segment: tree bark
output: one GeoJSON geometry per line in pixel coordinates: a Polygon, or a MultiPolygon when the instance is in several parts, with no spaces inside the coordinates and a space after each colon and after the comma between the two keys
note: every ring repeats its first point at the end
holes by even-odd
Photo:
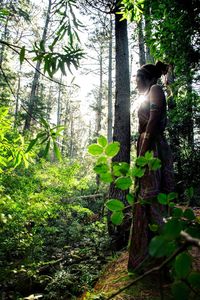
{"type": "MultiPolygon", "coordinates": [[[[128,43],[127,24],[127,20],[120,21],[121,17],[118,13],[115,16],[115,31],[116,53],[116,81],[115,104],[114,129],[113,138],[114,141],[118,141],[120,144],[120,150],[118,154],[113,158],[113,162],[125,162],[130,163],[130,95],[129,62],[128,43]]],[[[127,221],[126,220],[119,226],[114,227],[111,223],[109,216],[108,217],[108,227],[109,233],[112,237],[113,241],[113,249],[117,250],[127,245],[128,235],[129,237],[130,224],[127,225],[127,221]]],[[[114,184],[110,184],[109,198],[116,198],[126,202],[126,197],[127,191],[122,191],[116,188],[114,184]]]]}
{"type": "MultiPolygon", "coordinates": [[[[36,65],[36,69],[34,75],[29,102],[28,107],[28,113],[25,120],[24,131],[27,130],[29,130],[31,125],[31,120],[32,116],[37,108],[37,97],[38,87],[40,75],[39,71],[40,71],[41,66],[41,62],[39,61],[37,61],[36,65]]],[[[52,0],[49,0],[48,7],[45,24],[42,36],[42,40],[44,45],[44,47],[47,39],[47,33],[50,20],[50,16],[52,4],[52,0]]]]}
{"type": "Polygon", "coordinates": [[[144,40],[143,22],[143,19],[141,18],[138,24],[138,35],[139,51],[139,61],[140,67],[146,63],[145,53],[144,40]]]}
{"type": "Polygon", "coordinates": [[[107,134],[107,138],[109,143],[112,142],[112,131],[113,117],[112,100],[112,49],[113,45],[112,32],[112,13],[110,16],[110,24],[109,49],[109,58],[108,75],[108,116],[107,123],[108,121],[107,134]]]}

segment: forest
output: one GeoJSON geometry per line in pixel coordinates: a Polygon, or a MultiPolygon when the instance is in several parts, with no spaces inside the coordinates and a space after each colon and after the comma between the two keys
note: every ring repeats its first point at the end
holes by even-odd
{"type": "Polygon", "coordinates": [[[200,68],[200,6],[197,0],[2,0],[0,4],[0,219],[0,300],[17,299],[90,300],[94,299],[139,300],[181,300],[200,299],[200,68]],[[143,99],[137,90],[136,81],[137,70],[148,64],[162,62],[169,66],[158,82],[165,94],[167,122],[165,135],[172,152],[175,187],[170,193],[160,191],[154,199],[149,201],[139,197],[137,185],[148,174],[155,174],[163,169],[162,160],[149,150],[142,155],[137,155],[138,127],[138,110],[143,99]],[[155,204],[163,209],[162,225],[145,218],[149,239],[143,250],[148,254],[148,261],[144,266],[131,272],[128,268],[131,229],[140,237],[134,222],[136,207],[144,209],[147,216],[155,204]]]}

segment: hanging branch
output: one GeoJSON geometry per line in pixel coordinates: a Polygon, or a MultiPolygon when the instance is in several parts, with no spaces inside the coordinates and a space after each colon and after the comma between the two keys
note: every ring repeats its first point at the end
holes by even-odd
{"type": "MultiPolygon", "coordinates": [[[[72,87],[70,86],[69,86],[53,79],[47,76],[39,70],[25,57],[24,56],[24,60],[33,68],[41,75],[45,78],[59,85],[67,87],[72,87]]],[[[7,46],[15,52],[20,55],[20,51],[16,50],[16,48],[20,49],[21,51],[22,47],[16,46],[2,40],[0,40],[0,43],[7,46]]]]}

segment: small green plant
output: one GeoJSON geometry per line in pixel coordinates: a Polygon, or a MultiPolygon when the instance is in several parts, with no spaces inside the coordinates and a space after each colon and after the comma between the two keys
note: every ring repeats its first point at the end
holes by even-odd
{"type": "MultiPolygon", "coordinates": [[[[88,148],[89,153],[97,158],[96,163],[94,167],[94,171],[99,175],[101,181],[108,183],[113,182],[118,189],[125,190],[132,189],[132,191],[126,195],[127,202],[131,207],[134,203],[135,199],[134,182],[135,178],[141,178],[144,174],[147,168],[151,171],[156,170],[160,168],[161,164],[160,159],[153,157],[153,152],[146,152],[145,156],[138,157],[134,166],[130,166],[128,163],[124,162],[112,163],[112,158],[117,155],[120,149],[120,144],[117,142],[108,143],[106,137],[100,136],[97,140],[97,144],[91,144],[88,148]]],[[[118,199],[109,199],[106,203],[106,207],[112,212],[111,219],[114,225],[118,225],[122,223],[124,216],[124,211],[127,207],[123,202],[118,199]]]]}

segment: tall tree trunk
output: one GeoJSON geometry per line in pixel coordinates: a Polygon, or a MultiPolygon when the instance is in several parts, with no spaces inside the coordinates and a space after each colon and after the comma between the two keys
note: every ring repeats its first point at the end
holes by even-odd
{"type": "Polygon", "coordinates": [[[112,140],[112,131],[113,117],[112,100],[112,49],[113,45],[112,32],[112,14],[110,14],[110,28],[109,45],[109,58],[108,75],[108,109],[107,130],[107,136],[108,142],[111,142],[112,140]]]}
{"type": "MultiPolygon", "coordinates": [[[[115,106],[114,127],[113,140],[120,142],[120,150],[118,154],[113,158],[113,162],[125,162],[130,163],[130,95],[129,62],[128,45],[127,24],[127,20],[120,21],[122,15],[116,14],[115,17],[115,30],[116,52],[116,83],[115,106]]],[[[126,245],[130,227],[126,231],[126,222],[119,226],[113,227],[108,217],[108,225],[109,233],[113,238],[113,249],[119,249],[126,245]]],[[[126,197],[127,191],[122,191],[118,189],[111,183],[109,193],[109,198],[116,198],[126,202],[126,197]]]]}
{"type": "Polygon", "coordinates": [[[144,20],[145,22],[145,37],[146,53],[146,63],[154,63],[154,59],[150,53],[150,49],[148,45],[148,40],[151,36],[151,29],[152,31],[151,22],[151,17],[150,19],[151,14],[151,10],[150,1],[146,1],[145,6],[144,20]]]}
{"type": "Polygon", "coordinates": [[[103,91],[103,47],[101,44],[100,49],[99,66],[100,75],[99,80],[100,80],[99,85],[99,96],[97,100],[97,111],[96,128],[96,136],[100,136],[99,135],[101,128],[102,109],[102,105],[103,91]]]}
{"type": "Polygon", "coordinates": [[[143,22],[143,19],[141,18],[138,24],[138,35],[139,51],[139,61],[140,67],[146,63],[145,53],[144,40],[143,22]]]}
{"type": "Polygon", "coordinates": [[[62,107],[61,98],[61,91],[62,87],[61,89],[62,80],[62,76],[61,74],[59,89],[58,95],[57,108],[57,126],[59,126],[61,122],[60,123],[61,117],[61,111],[62,107]]]}
{"type": "Polygon", "coordinates": [[[21,81],[21,76],[20,78],[21,74],[21,66],[20,64],[20,69],[18,75],[19,75],[18,78],[17,91],[16,96],[15,107],[15,111],[14,116],[15,114],[14,123],[15,128],[17,124],[17,119],[19,107],[19,97],[20,93],[21,81]]]}
{"type": "MultiPolygon", "coordinates": [[[[40,71],[41,66],[41,62],[39,61],[37,61],[36,65],[36,69],[34,75],[33,82],[32,84],[30,97],[28,107],[28,111],[25,122],[24,129],[25,130],[29,130],[30,128],[32,116],[33,116],[34,112],[37,108],[37,93],[40,75],[39,71],[40,71]]],[[[50,20],[50,16],[52,3],[52,0],[49,0],[48,7],[45,24],[42,36],[42,40],[45,47],[45,45],[47,37],[47,33],[50,20]]]]}
{"type": "MultiPolygon", "coordinates": [[[[2,36],[2,40],[6,41],[8,36],[8,26],[9,16],[7,16],[5,24],[4,29],[2,36]]],[[[5,45],[3,44],[1,44],[0,57],[0,65],[2,65],[4,58],[5,45]]]]}

